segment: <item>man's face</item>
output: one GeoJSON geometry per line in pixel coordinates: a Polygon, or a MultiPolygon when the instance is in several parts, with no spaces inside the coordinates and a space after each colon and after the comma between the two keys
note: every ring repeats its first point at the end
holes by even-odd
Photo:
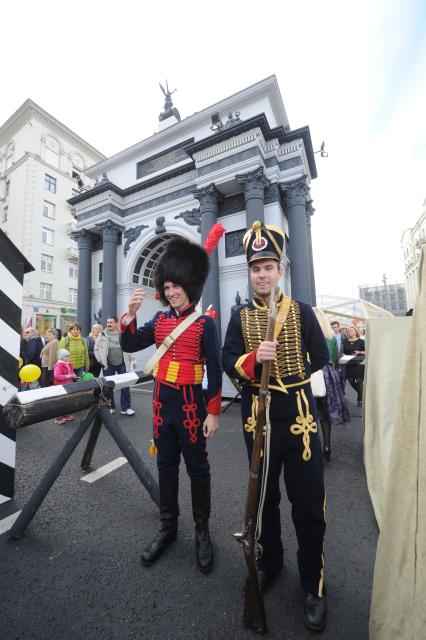
{"type": "Polygon", "coordinates": [[[332,328],[335,334],[338,335],[340,334],[340,327],[339,323],[335,322],[333,323],[331,323],[332,328]]]}
{"type": "Polygon", "coordinates": [[[164,294],[166,299],[171,306],[178,311],[186,307],[189,303],[189,299],[185,291],[181,285],[174,283],[170,281],[166,281],[164,284],[164,294]]]}
{"type": "Polygon", "coordinates": [[[278,262],[269,258],[268,260],[259,260],[254,262],[250,267],[250,277],[253,288],[257,294],[263,297],[268,296],[270,293],[272,288],[277,285],[282,272],[278,262]]]}
{"type": "Polygon", "coordinates": [[[27,340],[31,338],[34,334],[35,333],[34,329],[30,328],[25,331],[25,336],[27,340]]]}
{"type": "Polygon", "coordinates": [[[117,330],[117,324],[113,318],[108,318],[107,321],[107,330],[113,332],[117,330]]]}

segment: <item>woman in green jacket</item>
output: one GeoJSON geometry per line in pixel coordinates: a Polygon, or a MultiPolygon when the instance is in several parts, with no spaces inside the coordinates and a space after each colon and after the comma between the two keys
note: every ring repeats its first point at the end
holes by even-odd
{"type": "Polygon", "coordinates": [[[81,335],[81,327],[78,323],[74,323],[70,328],[68,334],[61,339],[58,346],[58,350],[65,347],[70,353],[70,360],[77,377],[81,377],[85,371],[89,371],[90,365],[87,343],[85,339],[81,335]]]}

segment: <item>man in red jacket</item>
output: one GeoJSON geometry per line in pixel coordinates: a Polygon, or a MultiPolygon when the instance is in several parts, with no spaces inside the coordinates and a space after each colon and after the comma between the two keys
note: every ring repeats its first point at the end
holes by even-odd
{"type": "Polygon", "coordinates": [[[212,318],[195,312],[209,268],[208,255],[203,248],[182,238],[170,242],[156,269],[154,281],[160,300],[169,309],[159,312],[141,327],[137,328],[136,315],[146,295],[142,289],[136,289],[129,300],[128,311],[122,315],[120,325],[122,349],[127,352],[135,352],[156,344],[159,356],[153,370],[155,381],[153,404],[153,432],[155,444],[158,450],[157,461],[160,495],[160,530],[152,542],[142,553],[141,561],[144,566],[151,566],[169,545],[176,540],[179,510],[178,503],[178,477],[181,452],[190,478],[196,543],[197,565],[202,572],[210,572],[213,562],[213,553],[208,526],[211,500],[210,485],[210,466],[206,449],[206,442],[218,428],[221,405],[221,383],[220,348],[215,322],[212,318]],[[208,384],[205,405],[202,387],[204,366],[207,370],[208,384]],[[185,322],[188,326],[176,339],[172,334],[185,322]],[[169,347],[160,352],[163,344],[169,347]]]}

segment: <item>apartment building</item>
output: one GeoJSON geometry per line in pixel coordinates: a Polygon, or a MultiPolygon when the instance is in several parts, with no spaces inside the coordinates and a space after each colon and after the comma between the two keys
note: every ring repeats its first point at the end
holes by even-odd
{"type": "Polygon", "coordinates": [[[100,152],[28,98],[0,128],[0,227],[18,247],[36,270],[25,276],[22,324],[35,326],[43,335],[49,327],[59,327],[64,332],[77,317],[78,248],[71,235],[74,228],[74,219],[67,201],[73,196],[79,195],[92,186],[92,181],[85,176],[86,168],[104,159],[100,152]]]}

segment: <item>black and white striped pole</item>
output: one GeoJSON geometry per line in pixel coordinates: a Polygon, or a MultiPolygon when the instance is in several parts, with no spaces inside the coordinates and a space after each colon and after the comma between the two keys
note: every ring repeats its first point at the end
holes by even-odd
{"type": "Polygon", "coordinates": [[[17,391],[18,383],[18,364],[20,349],[23,284],[24,274],[35,270],[4,232],[0,229],[0,504],[13,499],[14,495],[14,485],[16,450],[16,432],[6,425],[3,415],[3,407],[17,391]]]}

